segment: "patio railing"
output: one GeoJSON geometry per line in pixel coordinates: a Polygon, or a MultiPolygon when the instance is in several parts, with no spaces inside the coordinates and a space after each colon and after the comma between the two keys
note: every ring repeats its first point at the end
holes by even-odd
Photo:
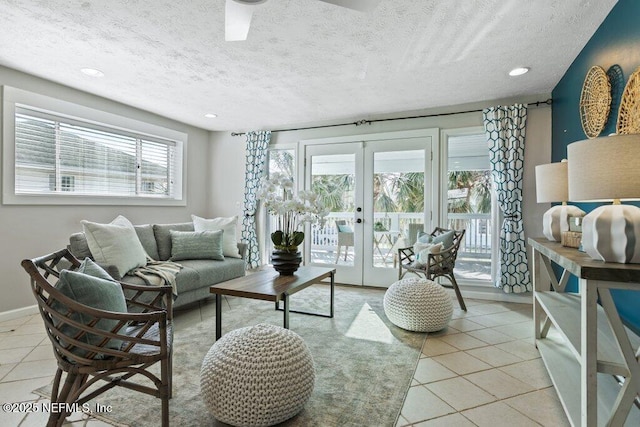
{"type": "MultiPolygon", "coordinates": [[[[449,214],[448,228],[465,229],[465,240],[460,248],[461,255],[466,254],[470,256],[485,258],[491,254],[491,233],[492,227],[490,214],[449,214]]],[[[353,212],[334,212],[329,214],[325,223],[322,227],[317,224],[312,225],[311,234],[311,240],[312,250],[324,250],[331,251],[337,247],[337,230],[335,220],[345,220],[347,225],[353,227],[354,217],[353,212]]],[[[377,229],[399,231],[401,236],[405,235],[408,229],[408,223],[421,223],[423,219],[423,213],[374,213],[374,226],[378,225],[377,229]]]]}
{"type": "Polygon", "coordinates": [[[491,234],[492,226],[490,214],[454,214],[450,213],[448,216],[448,228],[461,229],[465,229],[465,239],[459,251],[463,254],[490,255],[491,251],[492,236],[491,234]]]}

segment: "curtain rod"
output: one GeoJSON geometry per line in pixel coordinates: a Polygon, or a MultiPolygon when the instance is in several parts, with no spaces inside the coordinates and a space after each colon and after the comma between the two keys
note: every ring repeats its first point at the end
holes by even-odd
{"type": "MultiPolygon", "coordinates": [[[[482,112],[484,109],[477,109],[475,110],[470,110],[445,113],[440,113],[393,118],[379,119],[365,120],[361,120],[354,122],[326,125],[313,126],[297,128],[281,129],[272,130],[271,132],[283,132],[307,130],[353,125],[360,126],[377,122],[382,122],[400,120],[423,118],[446,116],[478,112],[482,112]]],[[[552,105],[552,99],[550,98],[544,101],[538,101],[526,104],[529,106],[552,105]]],[[[247,134],[244,132],[232,132],[230,136],[241,136],[247,134]]]]}

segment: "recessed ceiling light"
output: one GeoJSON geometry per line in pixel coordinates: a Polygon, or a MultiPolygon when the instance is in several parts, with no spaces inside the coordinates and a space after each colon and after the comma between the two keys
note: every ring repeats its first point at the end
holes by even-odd
{"type": "Polygon", "coordinates": [[[509,73],[510,76],[519,76],[524,74],[528,72],[530,68],[526,67],[519,67],[511,70],[509,73]]]}
{"type": "Polygon", "coordinates": [[[206,113],[204,116],[204,117],[209,118],[216,118],[217,116],[216,114],[212,113],[206,113]]]}
{"type": "Polygon", "coordinates": [[[105,74],[101,71],[97,69],[91,68],[82,68],[80,71],[84,74],[88,76],[95,77],[103,77],[104,75],[105,74]]]}

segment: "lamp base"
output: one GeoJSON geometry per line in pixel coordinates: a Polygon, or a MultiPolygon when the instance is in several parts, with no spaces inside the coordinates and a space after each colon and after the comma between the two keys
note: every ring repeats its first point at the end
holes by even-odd
{"type": "Polygon", "coordinates": [[[607,262],[624,263],[640,263],[640,208],[630,205],[622,205],[618,204],[598,207],[585,216],[583,220],[583,229],[582,244],[585,252],[593,258],[607,262]]]}
{"type": "Polygon", "coordinates": [[[585,212],[575,206],[569,205],[558,205],[552,207],[543,214],[543,233],[546,238],[551,241],[561,241],[562,232],[569,231],[569,216],[577,217],[581,217],[585,216],[585,212]]]}

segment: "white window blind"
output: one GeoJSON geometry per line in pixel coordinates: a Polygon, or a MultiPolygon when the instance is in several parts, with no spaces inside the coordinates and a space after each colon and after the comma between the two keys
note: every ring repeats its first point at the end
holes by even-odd
{"type": "Polygon", "coordinates": [[[120,129],[90,122],[66,118],[16,105],[15,112],[15,194],[53,194],[99,196],[164,198],[176,198],[176,142],[137,134],[120,129]]]}

